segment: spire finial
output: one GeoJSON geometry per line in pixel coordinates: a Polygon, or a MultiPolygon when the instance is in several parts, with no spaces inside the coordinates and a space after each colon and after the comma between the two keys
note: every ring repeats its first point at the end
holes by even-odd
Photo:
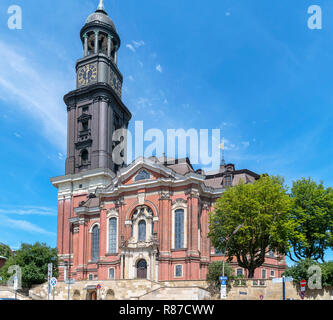
{"type": "Polygon", "coordinates": [[[225,141],[223,137],[222,140],[222,141],[220,145],[219,146],[219,147],[222,151],[222,158],[221,165],[225,165],[224,153],[225,147],[225,141]]]}
{"type": "Polygon", "coordinates": [[[104,1],[102,0],[100,0],[98,7],[96,11],[100,11],[106,13],[104,6],[104,1]]]}

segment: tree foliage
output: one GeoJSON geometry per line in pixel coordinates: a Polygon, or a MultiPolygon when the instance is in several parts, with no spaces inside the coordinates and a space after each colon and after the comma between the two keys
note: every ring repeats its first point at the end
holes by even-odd
{"type": "Polygon", "coordinates": [[[49,263],[53,263],[53,276],[58,277],[57,258],[57,249],[49,247],[44,243],[38,242],[32,245],[30,244],[22,244],[20,249],[16,251],[15,257],[10,257],[6,263],[0,271],[0,275],[3,279],[3,282],[7,281],[11,275],[8,272],[9,267],[15,264],[21,267],[22,273],[22,286],[26,288],[30,288],[34,284],[39,284],[43,283],[47,281],[48,265],[49,263]]]}
{"type": "MultiPolygon", "coordinates": [[[[220,284],[219,277],[222,276],[222,261],[215,261],[211,263],[210,263],[208,267],[208,272],[206,278],[206,279],[209,285],[209,290],[213,293],[218,293],[220,284]]],[[[225,276],[229,277],[227,283],[229,287],[232,279],[236,278],[235,276],[232,267],[226,262],[225,261],[224,272],[225,276]]]]}
{"type": "Polygon", "coordinates": [[[294,281],[300,282],[303,278],[304,279],[308,282],[309,278],[311,274],[309,276],[308,270],[311,265],[316,265],[320,266],[322,273],[322,286],[325,287],[329,287],[333,286],[333,261],[322,263],[320,263],[310,259],[304,259],[294,266],[291,267],[286,270],[283,275],[285,276],[289,276],[293,277],[294,281]]]}
{"type": "Polygon", "coordinates": [[[0,256],[6,257],[8,259],[12,254],[11,250],[9,246],[1,243],[0,246],[0,256]]]}
{"type": "Polygon", "coordinates": [[[290,216],[291,199],[286,192],[287,191],[283,184],[283,179],[279,177],[272,177],[265,175],[258,180],[251,184],[247,184],[241,183],[233,187],[227,189],[217,201],[214,211],[210,213],[210,229],[209,236],[213,243],[214,247],[223,252],[226,248],[229,261],[236,256],[238,265],[248,270],[248,277],[253,278],[255,269],[259,267],[264,263],[266,254],[270,249],[279,254],[284,254],[289,248],[289,237],[297,238],[297,234],[294,230],[294,222],[290,216]],[[237,233],[233,234],[234,230],[241,225],[237,233]]]}
{"type": "Polygon", "coordinates": [[[318,184],[309,178],[307,179],[303,178],[294,182],[291,191],[291,197],[294,199],[291,211],[293,219],[296,223],[295,229],[302,237],[292,237],[290,241],[292,249],[288,253],[289,258],[296,262],[306,259],[311,259],[316,261],[320,260],[324,261],[324,256],[325,250],[333,246],[333,189],[329,188],[325,189],[322,183],[318,184]]]}

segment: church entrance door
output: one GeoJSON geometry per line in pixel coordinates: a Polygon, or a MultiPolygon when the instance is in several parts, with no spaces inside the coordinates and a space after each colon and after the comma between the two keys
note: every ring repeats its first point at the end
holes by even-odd
{"type": "Polygon", "coordinates": [[[146,279],[147,277],[147,264],[145,260],[143,259],[142,259],[138,261],[137,266],[137,278],[142,279],[146,279]]]}

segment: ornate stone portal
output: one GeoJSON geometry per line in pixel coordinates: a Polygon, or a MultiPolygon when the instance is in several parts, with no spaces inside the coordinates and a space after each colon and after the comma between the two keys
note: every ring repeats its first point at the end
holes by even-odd
{"type": "Polygon", "coordinates": [[[121,248],[121,270],[123,279],[129,279],[146,278],[149,280],[158,281],[158,245],[157,236],[153,232],[153,219],[154,219],[152,210],[146,206],[140,206],[136,208],[131,221],[127,224],[131,224],[132,234],[131,238],[128,241],[124,242],[121,248]]]}

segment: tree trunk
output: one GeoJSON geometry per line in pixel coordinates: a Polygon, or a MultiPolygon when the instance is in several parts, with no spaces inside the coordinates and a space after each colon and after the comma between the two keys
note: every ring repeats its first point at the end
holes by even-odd
{"type": "Polygon", "coordinates": [[[251,279],[254,277],[254,271],[256,270],[252,269],[250,270],[249,268],[248,271],[248,278],[251,279]]]}

